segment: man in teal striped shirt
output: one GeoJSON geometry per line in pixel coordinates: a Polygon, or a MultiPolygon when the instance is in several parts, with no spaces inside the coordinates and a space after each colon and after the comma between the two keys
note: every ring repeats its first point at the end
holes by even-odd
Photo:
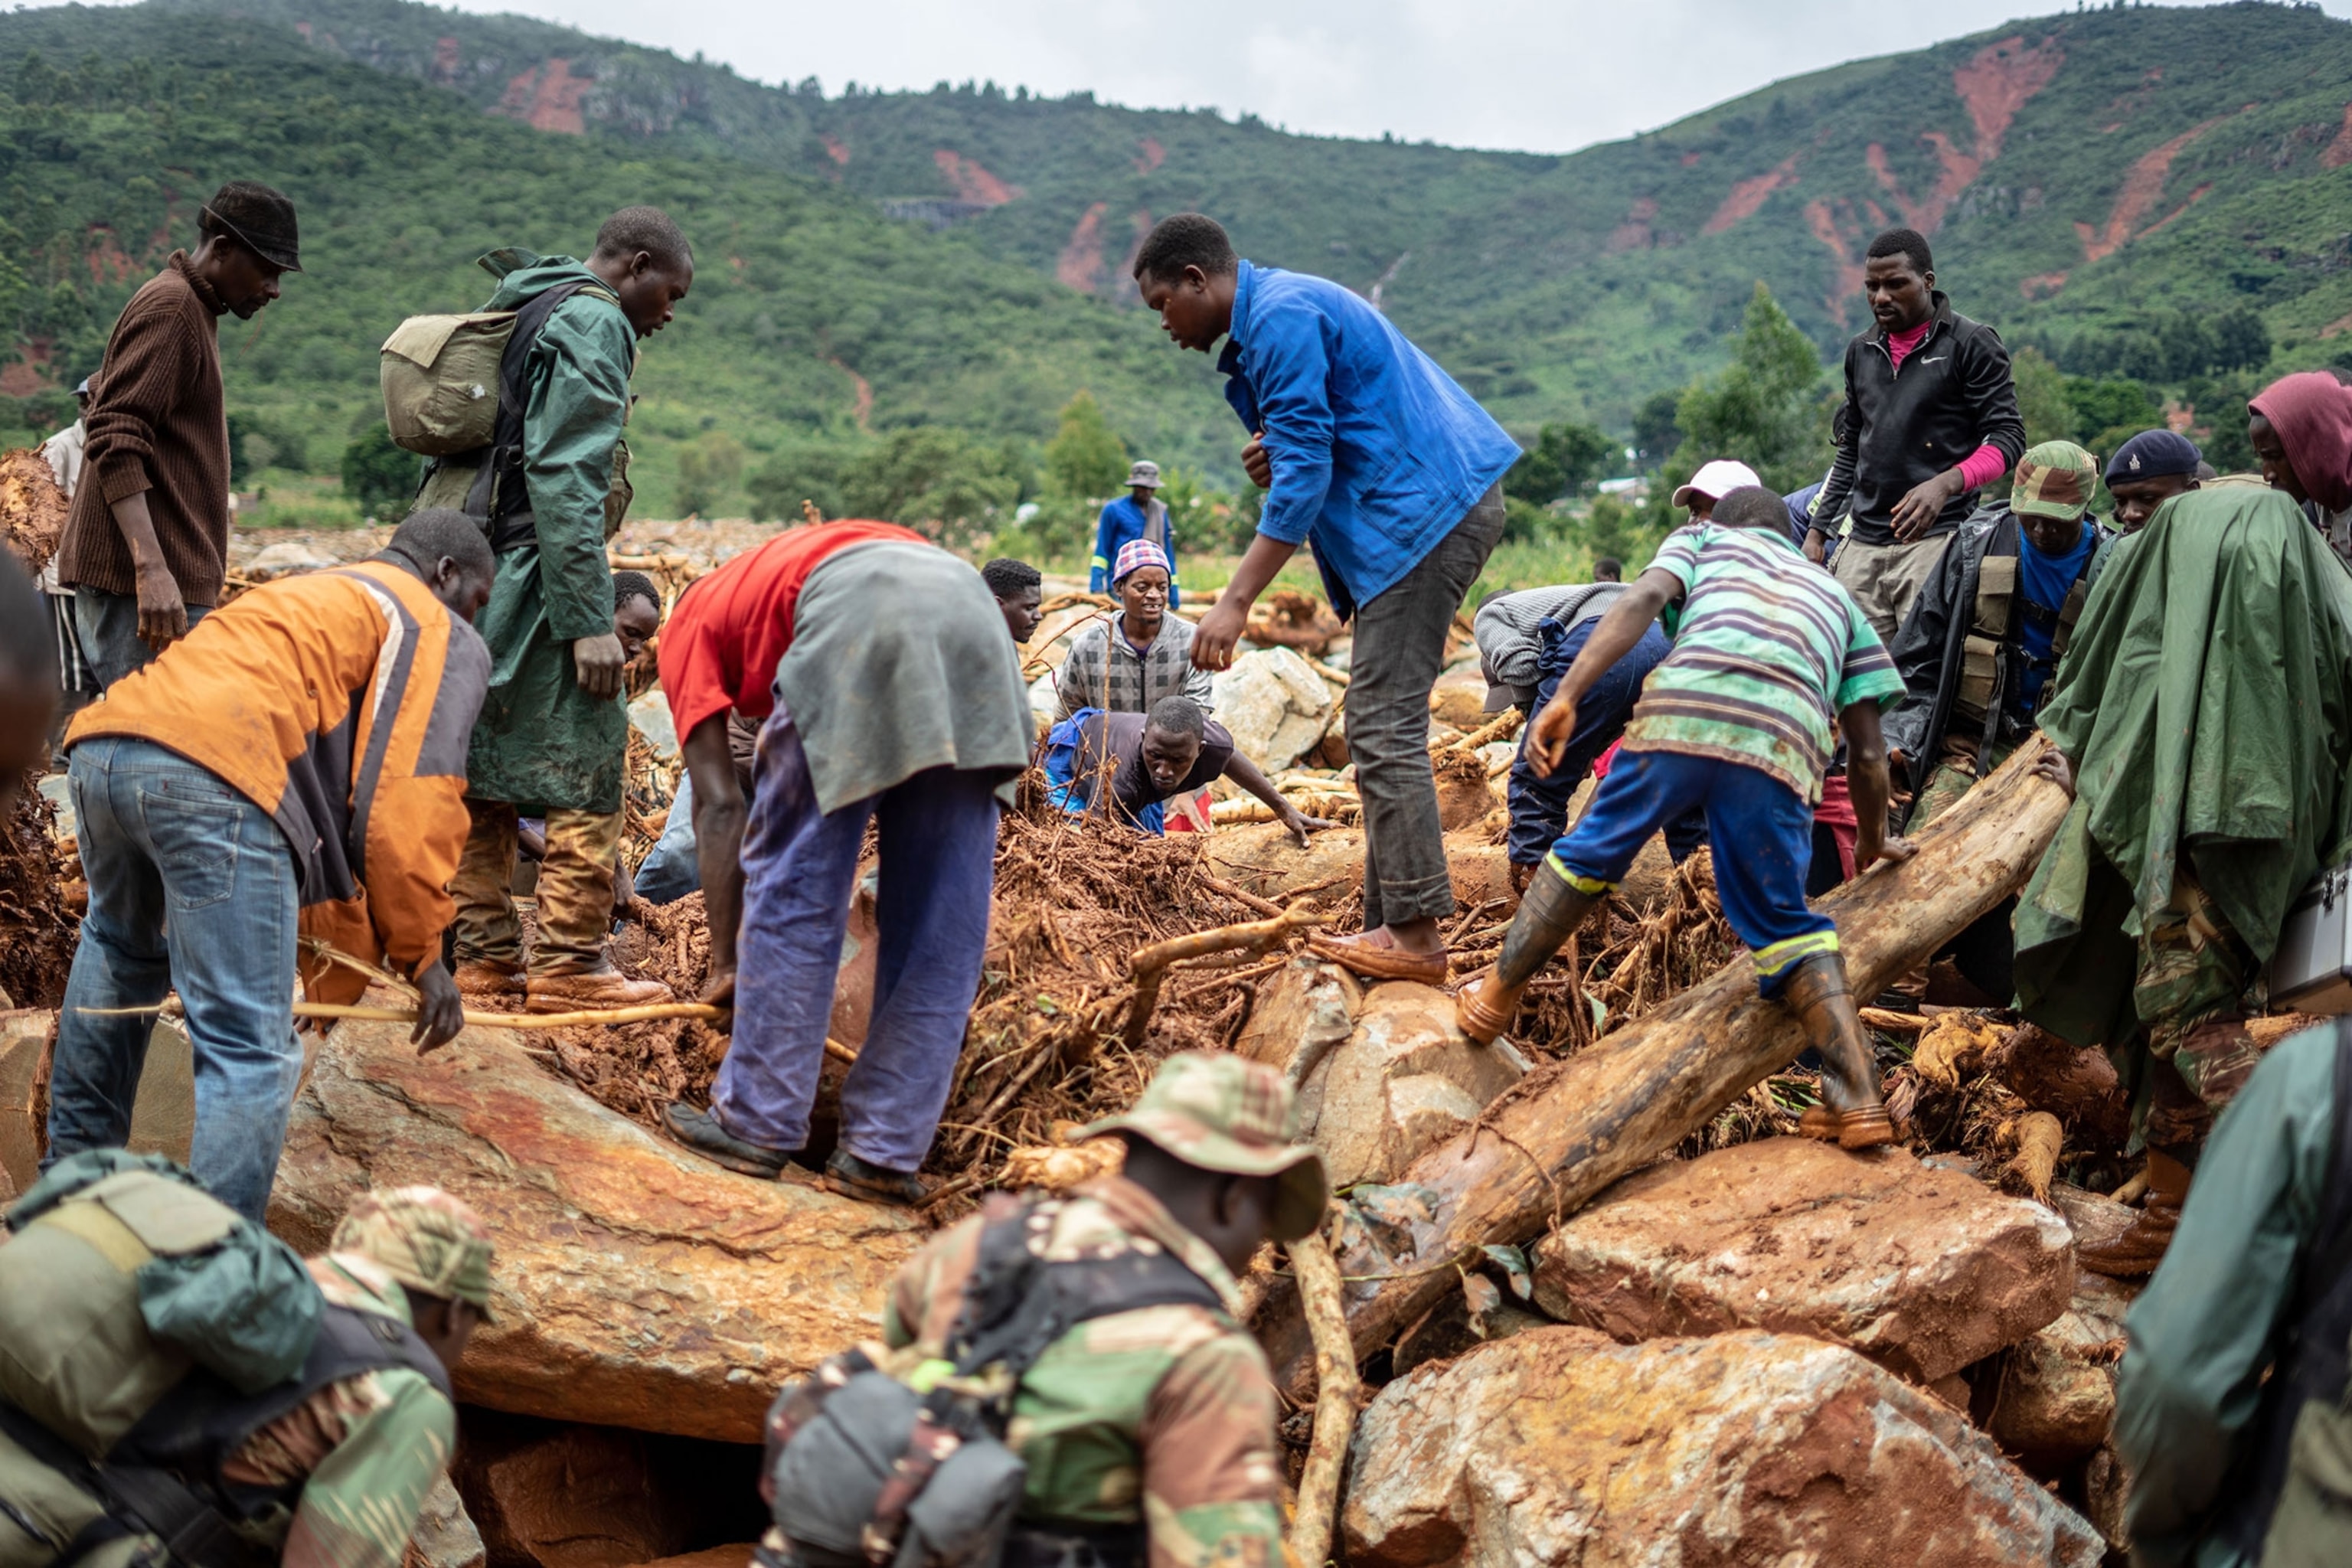
{"type": "Polygon", "coordinates": [[[1671,533],[1651,564],[1604,616],[1529,731],[1525,752],[1540,777],[1557,765],[1586,692],[1666,611],[1675,647],[1648,678],[1609,775],[1570,834],[1559,839],[1526,891],[1496,967],[1460,994],[1460,1020],[1473,1038],[1490,1041],[1508,1022],[1533,976],[1625,874],[1638,850],[1663,825],[1695,808],[1706,811],[1722,908],[1736,934],[1751,949],[1759,991],[1796,1011],[1823,1060],[1823,1105],[1806,1114],[1802,1130],[1855,1150],[1892,1142],[1893,1131],[1877,1089],[1874,1062],[1848,989],[1834,923],[1805,903],[1813,808],[1842,727],[1858,824],[1857,868],[1909,856],[1911,846],[1886,834],[1887,772],[1879,719],[1906,691],[1881,639],[1848,592],[1789,542],[1784,505],[1769,489],[1744,486],[1718,500],[1712,517],[1671,533]]]}

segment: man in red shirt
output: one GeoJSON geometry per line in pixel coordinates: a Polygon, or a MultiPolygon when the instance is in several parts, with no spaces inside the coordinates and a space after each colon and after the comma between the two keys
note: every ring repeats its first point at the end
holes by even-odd
{"type": "Polygon", "coordinates": [[[865,828],[877,821],[881,856],[877,970],[869,1030],[842,1091],[841,1139],[825,1169],[835,1188],[883,1202],[916,1202],[925,1191],[916,1175],[937,1128],[978,984],[988,924],[998,807],[1028,762],[1034,728],[1017,658],[994,596],[972,567],[892,523],[848,521],[789,531],[698,581],[679,601],[660,643],[660,673],[686,758],[710,940],[711,974],[703,999],[734,1007],[731,1046],[707,1110],[673,1104],[665,1121],[678,1140],[730,1168],[773,1177],[805,1142],[865,828]],[[737,780],[726,735],[730,709],[762,723],[749,802],[737,780]]]}

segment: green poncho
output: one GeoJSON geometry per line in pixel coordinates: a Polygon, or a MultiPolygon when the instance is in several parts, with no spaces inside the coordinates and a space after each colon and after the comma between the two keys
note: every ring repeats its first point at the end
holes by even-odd
{"type": "Polygon", "coordinates": [[[2078,796],[2017,906],[2015,973],[2021,1007],[2030,1019],[2079,1044],[2122,1044],[2139,1027],[2132,995],[2137,939],[2169,898],[2184,851],[2196,879],[2260,961],[2273,953],[2288,904],[2346,839],[2352,793],[2352,578],[2286,495],[2248,484],[2224,482],[2168,500],[2143,531],[2118,548],[2090,596],[2039,723],[2074,763],[2078,796]]]}
{"type": "MultiPolygon", "coordinates": [[[[472,738],[467,775],[469,796],[531,807],[614,812],[620,808],[628,731],[621,698],[592,699],[578,687],[570,644],[580,637],[611,633],[614,609],[606,542],[606,502],[628,406],[636,339],[627,319],[609,301],[575,295],[555,309],[530,353],[524,426],[525,478],[536,522],[537,544],[499,552],[491,600],[475,623],[493,655],[490,685],[472,738]]],[[[481,260],[502,281],[483,310],[513,310],[556,283],[595,277],[572,258],[501,250],[481,260]]]]}

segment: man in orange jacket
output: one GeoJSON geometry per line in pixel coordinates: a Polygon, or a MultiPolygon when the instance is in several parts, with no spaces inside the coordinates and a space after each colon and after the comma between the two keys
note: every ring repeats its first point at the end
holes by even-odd
{"type": "Polygon", "coordinates": [[[217,609],[148,666],[121,679],[68,730],[69,781],[89,900],[60,1018],[52,1079],[47,1161],[126,1140],[153,1011],[174,988],[184,1005],[196,1075],[190,1169],[224,1204],[262,1219],[303,1059],[290,1026],[299,934],[311,934],[414,981],[423,997],[415,1041],[429,1051],[457,1033],[462,1006],[441,954],[453,908],[446,888],[467,834],[464,773],[469,738],[488,683],[488,656],[470,620],[488,599],[495,564],[480,527],[455,510],[425,510],[403,522],[383,552],[361,563],[267,584],[217,609]]]}

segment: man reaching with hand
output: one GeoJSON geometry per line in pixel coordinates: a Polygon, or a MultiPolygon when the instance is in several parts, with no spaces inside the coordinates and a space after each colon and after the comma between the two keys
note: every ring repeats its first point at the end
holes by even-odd
{"type": "Polygon", "coordinates": [[[1860,605],[1883,641],[1891,641],[1940,560],[1948,539],[1974,509],[1976,491],[2007,473],[2025,448],[2009,353],[1993,329],[1958,314],[1937,289],[1927,241],[1913,229],[1896,228],[1879,235],[1868,247],[1864,285],[1875,324],[1849,343],[1844,361],[1846,401],[1838,422],[1837,458],[1814,507],[1803,552],[1819,563],[1829,547],[1828,521],[1851,512],[1851,530],[1835,558],[1834,574],[1860,605]]]}
{"type": "Polygon", "coordinates": [[[627,721],[622,693],[626,652],[614,628],[614,595],[605,548],[629,500],[623,435],[638,343],[667,325],[694,279],[693,252],[677,225],[657,208],[625,207],[604,222],[587,262],[503,249],[481,259],[500,282],[485,310],[519,311],[517,337],[535,325],[535,334],[508,352],[525,353],[523,408],[500,410],[498,435],[467,500],[467,510],[483,520],[499,559],[496,587],[479,625],[492,656],[490,684],[466,770],[472,829],[456,882],[457,982],[469,992],[513,988],[525,978],[521,934],[509,889],[520,816],[545,815],[547,849],[539,872],[537,938],[529,959],[526,1008],[538,1013],[667,1002],[667,987],[623,976],[605,954],[622,827],[627,721]]]}
{"type": "Polygon", "coordinates": [[[1832,717],[1843,730],[1858,824],[1857,868],[1912,854],[1908,843],[1885,835],[1889,779],[1880,729],[1881,710],[1905,696],[1891,658],[1850,595],[1789,542],[1786,506],[1771,490],[1750,486],[1724,496],[1711,517],[1669,534],[1654,560],[1603,616],[1529,731],[1526,754],[1540,775],[1557,767],[1578,725],[1580,705],[1671,605],[1684,606],[1673,649],[1649,676],[1612,769],[1577,825],[1554,846],[1520,901],[1496,965],[1459,994],[1456,1009],[1465,1033],[1484,1043],[1503,1032],[1535,974],[1615,887],[1652,834],[1694,807],[1705,810],[1725,916],[1751,952],[1759,992],[1796,1012],[1823,1059],[1822,1104],[1805,1113],[1800,1131],[1856,1150],[1893,1142],[1893,1127],[1878,1094],[1874,1060],[1848,988],[1834,922],[1805,903],[1813,815],[1833,745],[1832,717]]]}
{"type": "Polygon", "coordinates": [[[1355,625],[1346,736],[1356,769],[1365,826],[1364,931],[1352,938],[1310,941],[1319,953],[1366,977],[1444,982],[1448,962],[1437,922],[1454,910],[1428,745],[1428,695],[1443,666],[1446,633],[1505,525],[1498,479],[1521,454],[1515,444],[1460,386],[1362,298],[1332,282],[1240,260],[1222,226],[1198,213],[1164,219],[1140,246],[1133,270],[1142,298],[1180,347],[1207,352],[1227,339],[1218,363],[1229,401],[1252,436],[1241,457],[1253,482],[1268,491],[1255,540],[1193,637],[1192,662],[1204,671],[1226,668],[1255,600],[1302,542],[1310,542],[1332,607],[1355,625]]]}

